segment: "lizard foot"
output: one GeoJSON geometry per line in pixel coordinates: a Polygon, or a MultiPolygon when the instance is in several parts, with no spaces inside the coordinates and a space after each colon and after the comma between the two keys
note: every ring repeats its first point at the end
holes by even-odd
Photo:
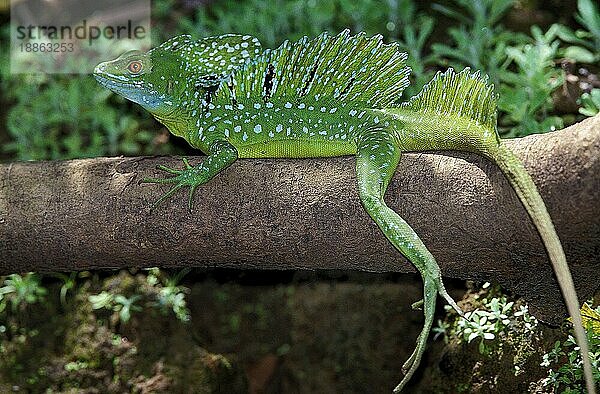
{"type": "MultiPolygon", "coordinates": [[[[446,301],[460,316],[464,316],[464,313],[451,296],[447,292],[444,287],[440,279],[439,283],[438,290],[439,295],[443,297],[446,301]]],[[[413,310],[422,310],[423,308],[424,300],[422,299],[410,305],[413,310]]]]}
{"type": "Polygon", "coordinates": [[[425,277],[424,280],[424,299],[416,303],[421,305],[423,307],[425,320],[422,330],[417,338],[416,348],[415,349],[407,361],[403,364],[402,369],[404,376],[400,383],[394,388],[394,393],[399,393],[413,375],[418,367],[425,350],[427,341],[433,321],[434,317],[436,301],[439,290],[436,281],[431,278],[425,277]]]}
{"type": "Polygon", "coordinates": [[[207,181],[203,175],[202,171],[198,168],[191,166],[186,158],[182,158],[185,168],[180,170],[160,165],[157,168],[175,176],[162,178],[144,178],[139,183],[171,184],[175,185],[167,192],[160,197],[157,201],[153,203],[150,209],[152,210],[174,194],[180,189],[184,187],[190,187],[190,190],[188,200],[188,207],[190,211],[192,210],[193,198],[194,193],[197,187],[207,181]]]}
{"type": "Polygon", "coordinates": [[[462,317],[463,313],[454,300],[449,296],[444,287],[439,274],[424,277],[424,299],[416,302],[412,306],[413,309],[423,309],[425,319],[423,328],[417,339],[416,347],[412,354],[402,367],[402,371],[405,375],[402,380],[394,390],[394,393],[399,393],[413,375],[418,367],[425,350],[427,341],[432,325],[434,319],[436,300],[439,293],[462,317]]]}

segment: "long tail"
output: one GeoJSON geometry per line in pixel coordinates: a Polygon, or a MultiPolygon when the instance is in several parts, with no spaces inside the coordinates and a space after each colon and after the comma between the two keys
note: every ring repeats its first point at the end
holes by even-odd
{"type": "Polygon", "coordinates": [[[496,96],[491,85],[486,84],[488,79],[466,69],[459,73],[451,69],[444,73],[438,73],[431,82],[427,84],[419,94],[397,107],[384,110],[389,114],[401,121],[404,129],[408,130],[410,138],[403,138],[402,133],[398,133],[400,142],[409,150],[429,150],[436,149],[472,151],[487,157],[496,162],[510,182],[530,216],[541,236],[546,248],[573,323],[576,338],[583,359],[584,373],[588,394],[595,394],[595,387],[589,355],[589,348],[586,334],[582,324],[578,300],[571,274],[561,244],[544,203],[533,181],[520,161],[502,142],[497,133],[496,126],[496,96]]]}
{"type": "Polygon", "coordinates": [[[588,394],[595,394],[595,387],[589,355],[589,348],[586,334],[582,324],[581,315],[579,311],[579,303],[574,284],[562,246],[545,205],[532,179],[521,162],[502,142],[496,151],[488,153],[489,157],[498,165],[507,178],[519,197],[540,234],[548,254],[559,283],[567,308],[572,320],[576,340],[579,346],[583,361],[584,373],[588,394]]]}

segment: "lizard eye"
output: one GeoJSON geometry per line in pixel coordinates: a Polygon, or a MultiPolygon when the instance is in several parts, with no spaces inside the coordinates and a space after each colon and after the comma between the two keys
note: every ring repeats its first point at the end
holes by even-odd
{"type": "Polygon", "coordinates": [[[139,60],[135,60],[130,62],[129,63],[127,66],[127,70],[133,74],[137,74],[141,72],[143,67],[142,62],[138,61],[139,60]]]}

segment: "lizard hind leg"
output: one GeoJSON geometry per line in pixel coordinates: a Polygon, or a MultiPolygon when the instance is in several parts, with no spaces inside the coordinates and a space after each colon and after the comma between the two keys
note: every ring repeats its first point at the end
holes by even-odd
{"type": "Polygon", "coordinates": [[[384,131],[373,131],[363,136],[358,143],[356,170],[360,197],[364,208],[395,248],[414,264],[423,278],[424,288],[423,309],[425,321],[421,332],[418,337],[416,348],[402,368],[405,375],[399,385],[393,390],[398,393],[410,379],[418,367],[426,346],[426,342],[434,319],[436,300],[438,294],[445,298],[458,313],[463,313],[446,291],[443,285],[439,268],[434,258],[413,229],[394,211],[387,206],[384,201],[384,195],[390,180],[400,159],[400,151],[391,136],[384,131]]]}

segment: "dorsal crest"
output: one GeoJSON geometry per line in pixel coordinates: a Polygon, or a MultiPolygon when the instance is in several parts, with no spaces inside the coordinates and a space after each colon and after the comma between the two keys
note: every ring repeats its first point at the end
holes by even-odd
{"type": "Polygon", "coordinates": [[[241,67],[251,59],[259,55],[261,51],[261,45],[258,39],[249,35],[227,34],[214,37],[209,37],[199,40],[192,40],[191,35],[182,35],[174,37],[157,47],[152,51],[162,50],[169,51],[177,55],[184,60],[186,66],[191,70],[197,86],[205,88],[216,86],[228,78],[235,69],[241,67]]]}
{"type": "Polygon", "coordinates": [[[306,37],[294,43],[286,41],[277,49],[264,51],[261,55],[233,72],[229,81],[219,92],[219,98],[239,100],[285,101],[311,103],[323,100],[342,102],[360,103],[375,108],[387,106],[397,101],[401,92],[408,84],[409,69],[406,65],[406,54],[399,51],[398,44],[383,44],[381,36],[368,37],[363,33],[351,36],[349,30],[345,30],[334,37],[324,33],[311,40],[306,37]]]}

